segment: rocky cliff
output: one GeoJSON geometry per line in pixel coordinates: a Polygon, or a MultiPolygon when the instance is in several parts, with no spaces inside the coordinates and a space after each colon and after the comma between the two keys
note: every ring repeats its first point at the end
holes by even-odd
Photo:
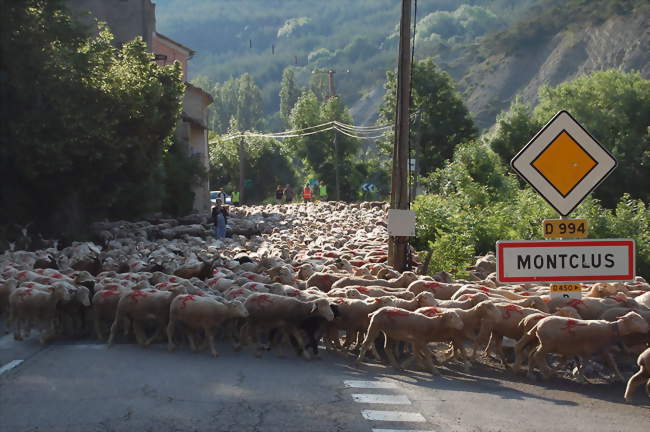
{"type": "Polygon", "coordinates": [[[579,29],[567,30],[557,34],[535,48],[511,53],[494,55],[471,67],[459,84],[467,104],[480,128],[490,127],[494,122],[497,114],[507,108],[516,95],[521,95],[523,102],[533,106],[537,103],[537,96],[539,88],[544,85],[554,86],[583,74],[601,70],[616,69],[625,71],[638,70],[646,78],[650,78],[650,6],[638,9],[634,14],[623,16],[614,16],[599,24],[589,24],[579,29]]]}

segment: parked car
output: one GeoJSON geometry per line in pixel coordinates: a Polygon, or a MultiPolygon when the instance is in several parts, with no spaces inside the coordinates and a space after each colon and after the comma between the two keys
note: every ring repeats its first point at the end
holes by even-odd
{"type": "Polygon", "coordinates": [[[232,200],[231,196],[225,193],[221,190],[217,190],[213,191],[210,191],[210,199],[211,205],[213,205],[214,207],[217,198],[221,198],[222,199],[222,203],[229,204],[233,201],[232,200]]]}

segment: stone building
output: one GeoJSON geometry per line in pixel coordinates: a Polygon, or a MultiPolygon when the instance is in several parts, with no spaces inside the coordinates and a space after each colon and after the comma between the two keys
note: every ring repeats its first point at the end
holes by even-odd
{"type": "MultiPolygon", "coordinates": [[[[193,50],[156,31],[155,4],[148,0],[67,0],[67,5],[74,15],[83,21],[92,24],[95,19],[106,22],[115,37],[115,44],[118,46],[135,38],[141,36],[149,48],[156,56],[156,63],[163,65],[171,64],[175,61],[181,62],[186,88],[183,101],[183,110],[175,133],[177,140],[184,144],[188,153],[199,158],[200,164],[207,172],[209,165],[207,130],[208,107],[213,101],[211,95],[187,82],[187,63],[195,53],[193,50]]],[[[202,183],[194,187],[194,199],[193,210],[202,212],[210,210],[209,183],[206,175],[202,183]]]]}

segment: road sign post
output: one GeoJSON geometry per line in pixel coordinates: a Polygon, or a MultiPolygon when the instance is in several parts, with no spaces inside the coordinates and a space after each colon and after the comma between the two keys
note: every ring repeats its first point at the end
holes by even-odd
{"type": "Polygon", "coordinates": [[[635,243],[630,239],[584,240],[588,233],[588,223],[585,219],[572,220],[567,217],[617,166],[617,160],[566,111],[561,110],[511,160],[511,167],[538,192],[562,217],[558,220],[544,220],[543,225],[544,238],[557,240],[527,241],[497,241],[497,280],[506,283],[539,282],[552,282],[551,296],[581,298],[581,286],[576,282],[613,281],[627,281],[635,279],[635,243]]]}

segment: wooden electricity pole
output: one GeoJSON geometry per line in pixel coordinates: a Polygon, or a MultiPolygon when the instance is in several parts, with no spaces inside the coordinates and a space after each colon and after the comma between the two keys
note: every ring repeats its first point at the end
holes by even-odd
{"type": "MultiPolygon", "coordinates": [[[[395,136],[393,155],[391,194],[390,209],[408,209],[409,205],[408,198],[408,155],[409,133],[410,88],[411,68],[410,30],[411,12],[411,0],[402,0],[400,31],[400,37],[397,80],[397,98],[395,136]]],[[[388,263],[399,271],[404,271],[407,263],[406,259],[408,243],[408,237],[399,237],[389,236],[388,263]]]]}
{"type": "MultiPolygon", "coordinates": [[[[339,153],[337,137],[337,132],[335,129],[333,132],[334,136],[333,141],[335,152],[335,197],[337,201],[340,201],[340,192],[339,169],[339,153]]],[[[328,75],[329,97],[332,98],[336,97],[336,93],[334,81],[334,74],[337,72],[334,70],[329,70],[328,75]]]]}

